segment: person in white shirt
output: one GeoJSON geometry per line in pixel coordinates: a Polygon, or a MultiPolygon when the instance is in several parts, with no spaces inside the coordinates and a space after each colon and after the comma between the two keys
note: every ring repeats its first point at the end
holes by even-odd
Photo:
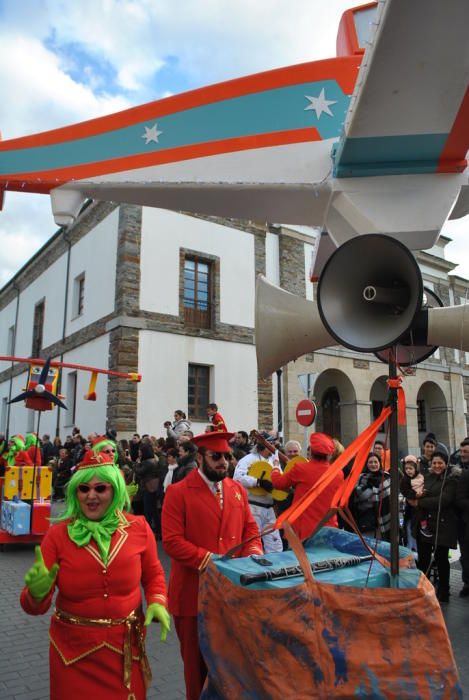
{"type": "MultiPolygon", "coordinates": [[[[270,493],[272,489],[271,482],[248,475],[248,471],[251,465],[258,461],[266,461],[272,465],[279,466],[279,462],[277,452],[273,453],[259,441],[248,455],[239,460],[234,472],[233,479],[241,484],[248,491],[248,499],[253,516],[261,533],[269,525],[273,524],[276,518],[273,506],[273,499],[270,493]],[[258,486],[266,490],[266,496],[254,496],[249,490],[258,486]]],[[[283,545],[279,532],[276,530],[262,537],[265,553],[283,551],[283,545]]],[[[272,442],[272,437],[267,433],[261,434],[267,441],[272,442]]]]}

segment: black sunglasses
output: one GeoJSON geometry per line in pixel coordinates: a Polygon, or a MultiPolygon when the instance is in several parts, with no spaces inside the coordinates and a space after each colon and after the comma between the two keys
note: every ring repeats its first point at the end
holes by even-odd
{"type": "Polygon", "coordinates": [[[93,486],[89,486],[88,484],[78,484],[77,489],[80,493],[87,494],[90,490],[94,490],[96,493],[101,494],[108,490],[112,484],[104,483],[102,484],[97,484],[93,486]]]}
{"type": "Polygon", "coordinates": [[[212,452],[210,456],[214,461],[218,461],[222,458],[223,458],[228,461],[232,457],[231,453],[225,452],[212,452]]]}

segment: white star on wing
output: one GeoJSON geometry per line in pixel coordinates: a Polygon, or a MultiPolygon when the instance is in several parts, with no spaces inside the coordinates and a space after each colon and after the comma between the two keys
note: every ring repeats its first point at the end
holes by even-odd
{"type": "Polygon", "coordinates": [[[147,145],[151,142],[160,143],[158,138],[163,132],[158,130],[156,122],[153,127],[150,128],[145,126],[145,132],[142,136],[145,140],[146,138],[145,145],[147,145]]]}
{"type": "Polygon", "coordinates": [[[334,116],[332,112],[329,108],[330,105],[336,104],[336,101],[331,101],[326,99],[324,89],[323,87],[318,97],[314,97],[306,95],[304,96],[311,102],[308,106],[304,108],[304,111],[311,110],[315,110],[317,119],[321,118],[322,112],[330,116],[334,116]]]}

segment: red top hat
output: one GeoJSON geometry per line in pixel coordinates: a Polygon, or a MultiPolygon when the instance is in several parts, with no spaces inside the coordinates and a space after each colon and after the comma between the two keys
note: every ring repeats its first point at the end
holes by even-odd
{"type": "Polygon", "coordinates": [[[203,447],[214,452],[229,452],[231,448],[228,442],[234,435],[234,433],[226,432],[210,432],[195,436],[190,440],[198,447],[203,447]]]}
{"type": "Polygon", "coordinates": [[[108,465],[114,467],[114,463],[111,455],[104,453],[100,453],[96,454],[91,450],[85,451],[85,453],[82,461],[77,465],[77,470],[91,468],[95,468],[108,465]]]}
{"type": "Polygon", "coordinates": [[[310,435],[310,446],[312,454],[330,455],[334,452],[335,446],[333,440],[328,435],[319,432],[315,432],[310,435]]]}

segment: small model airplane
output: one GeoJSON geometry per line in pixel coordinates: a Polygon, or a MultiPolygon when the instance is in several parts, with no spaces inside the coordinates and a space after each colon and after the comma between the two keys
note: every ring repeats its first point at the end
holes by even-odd
{"type": "Polygon", "coordinates": [[[60,400],[66,397],[57,394],[57,388],[60,369],[66,368],[89,372],[91,373],[89,386],[84,398],[86,400],[97,401],[96,385],[98,374],[118,377],[134,382],[140,382],[142,377],[139,373],[131,372],[121,372],[76,364],[54,361],[50,357],[46,360],[9,356],[0,356],[0,361],[23,363],[28,363],[30,366],[27,389],[8,402],[15,403],[25,399],[27,408],[41,411],[53,409],[55,404],[63,408],[67,408],[60,400]]]}
{"type": "Polygon", "coordinates": [[[48,358],[43,365],[33,364],[30,366],[27,389],[7,403],[15,403],[24,400],[26,408],[41,411],[52,410],[56,404],[62,408],[67,409],[65,405],[61,400],[57,395],[57,387],[59,375],[59,369],[56,367],[51,367],[51,358],[48,358]]]}
{"type": "Polygon", "coordinates": [[[361,234],[386,233],[413,249],[431,248],[448,216],[456,219],[469,213],[469,183],[466,156],[469,146],[469,43],[467,39],[469,4],[466,0],[453,0],[450,4],[435,0],[383,0],[349,10],[342,15],[337,38],[337,57],[265,72],[176,95],[111,115],[55,130],[0,143],[0,192],[10,190],[50,194],[56,224],[67,225],[74,221],[87,198],[139,204],[211,215],[289,224],[307,224],[322,227],[333,240],[333,248],[361,234]]]}

